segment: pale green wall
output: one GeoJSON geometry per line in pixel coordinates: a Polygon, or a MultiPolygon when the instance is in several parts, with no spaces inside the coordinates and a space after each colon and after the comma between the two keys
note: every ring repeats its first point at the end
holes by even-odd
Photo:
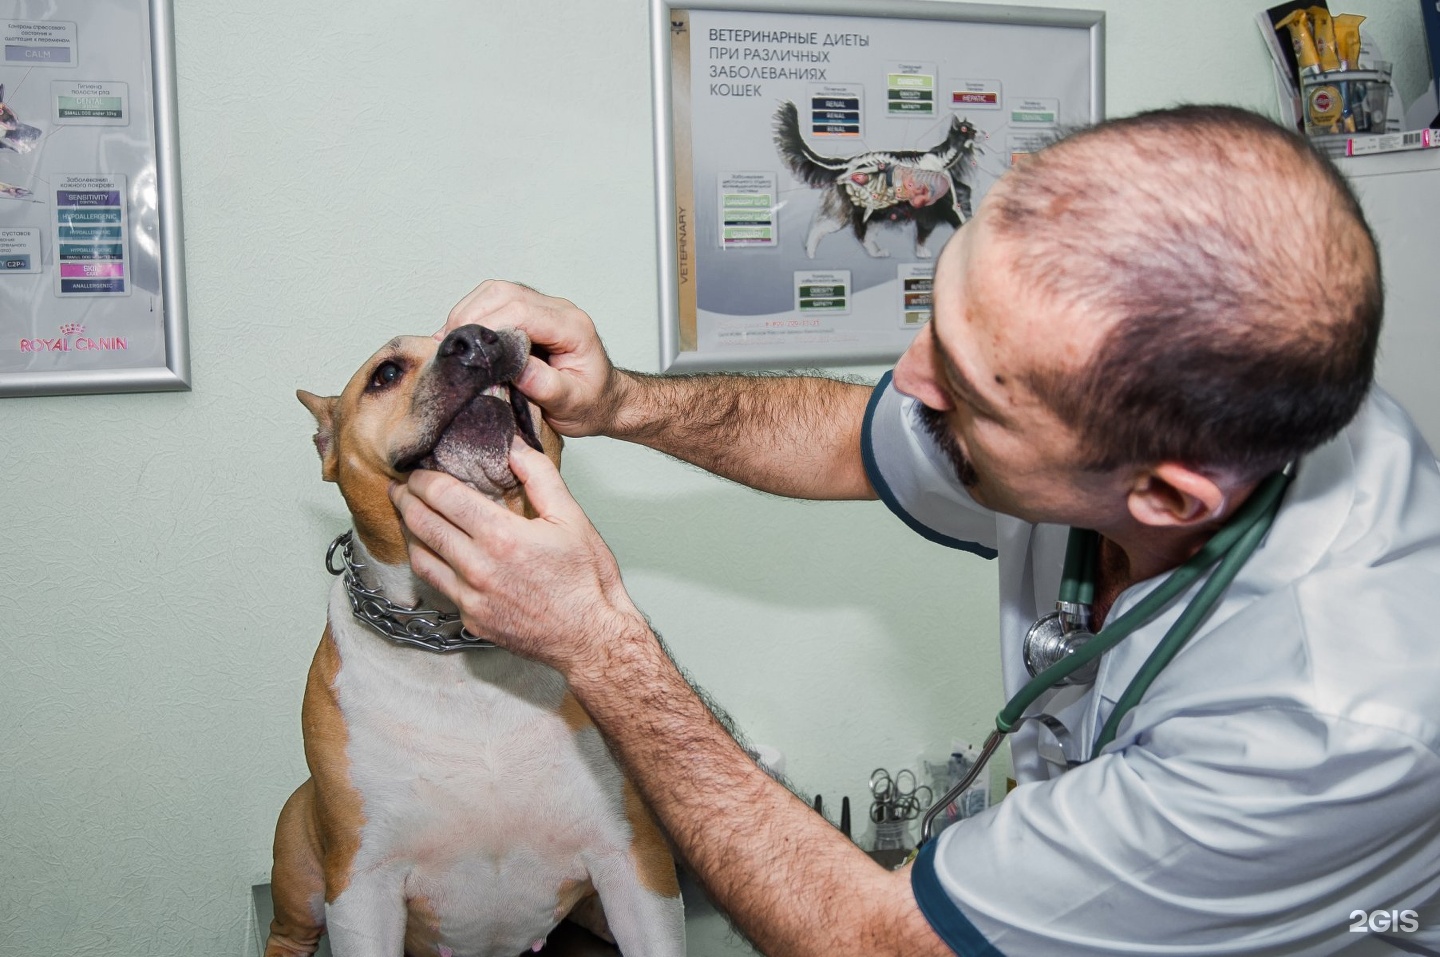
{"type": "MultiPolygon", "coordinates": [[[[313,4],[179,0],[175,9],[194,389],[191,393],[0,400],[5,545],[0,579],[0,956],[60,953],[82,957],[250,954],[248,886],[266,876],[273,821],[285,796],[304,776],[297,717],[304,673],[324,618],[323,548],[346,521],[334,489],[322,485],[295,387],[334,391],[369,351],[397,332],[432,332],[453,302],[486,276],[514,277],[589,308],[619,363],[653,370],[657,335],[647,17],[642,0],[313,4]]],[[[741,490],[645,451],[596,438],[570,444],[565,473],[619,557],[632,590],[684,663],[755,739],[780,747],[803,788],[859,795],[869,771],[980,733],[998,704],[993,566],[921,541],[876,505],[793,504],[741,490]]],[[[1107,23],[1109,112],[1116,114],[1188,100],[1227,101],[1272,110],[1270,70],[1252,18],[1261,0],[1194,3],[1112,0],[1107,23]]],[[[1392,54],[1419,55],[1416,3],[1376,0],[1362,5],[1392,54]]],[[[1400,76],[1407,96],[1421,87],[1419,63],[1400,76]]]]}

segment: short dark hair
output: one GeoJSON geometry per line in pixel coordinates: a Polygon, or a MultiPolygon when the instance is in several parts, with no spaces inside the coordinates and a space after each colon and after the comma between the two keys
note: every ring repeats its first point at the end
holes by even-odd
{"type": "Polygon", "coordinates": [[[1330,439],[1355,416],[1371,384],[1383,309],[1378,253],[1358,202],[1340,173],[1304,139],[1255,113],[1229,106],[1183,106],[1110,121],[1068,136],[1025,160],[996,186],[990,198],[994,236],[1017,254],[1009,261],[1023,281],[1058,301],[1094,311],[1109,325],[1085,370],[1040,362],[1026,382],[1082,440],[1091,469],[1174,461],[1258,477],[1330,439]]]}

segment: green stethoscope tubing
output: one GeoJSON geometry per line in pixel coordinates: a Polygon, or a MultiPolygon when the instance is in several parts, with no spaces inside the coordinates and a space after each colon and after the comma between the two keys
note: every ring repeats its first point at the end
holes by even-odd
{"type": "MultiPolygon", "coordinates": [[[[921,841],[928,839],[933,817],[969,786],[1002,739],[1025,719],[1024,712],[1043,694],[1149,622],[1213,566],[1215,570],[1166,633],[1123,692],[1097,738],[1091,753],[1092,759],[1113,741],[1122,718],[1140,701],[1157,676],[1191,638],[1269,531],[1294,471],[1289,467],[1268,477],[1234,515],[1200,550],[1125,614],[1107,624],[1100,633],[1060,661],[1036,675],[997,713],[996,725],[969,774],[934,805],[923,821],[921,841]]],[[[1098,536],[1093,530],[1070,529],[1059,599],[1088,605],[1093,601],[1095,556],[1098,536]]]]}

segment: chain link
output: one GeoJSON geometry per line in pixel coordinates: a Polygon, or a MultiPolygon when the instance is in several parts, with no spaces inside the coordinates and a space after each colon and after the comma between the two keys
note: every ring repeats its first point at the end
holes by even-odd
{"type": "Polygon", "coordinates": [[[376,589],[367,588],[361,581],[360,574],[367,566],[355,558],[353,548],[353,532],[345,531],[330,544],[325,561],[326,568],[332,575],[341,576],[355,617],[385,638],[397,644],[415,647],[437,653],[497,647],[494,643],[476,636],[464,629],[460,615],[433,609],[407,608],[391,601],[376,589]],[[336,568],[333,558],[338,550],[343,566],[336,568]]]}

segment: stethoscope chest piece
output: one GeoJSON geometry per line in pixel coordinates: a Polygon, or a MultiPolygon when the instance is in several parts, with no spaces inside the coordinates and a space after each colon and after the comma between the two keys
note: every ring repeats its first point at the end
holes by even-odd
{"type": "MultiPolygon", "coordinates": [[[[1095,637],[1089,628],[1089,606],[1062,601],[1057,603],[1057,610],[1038,619],[1028,630],[1023,645],[1023,656],[1027,671],[1033,678],[1078,651],[1087,642],[1095,637]]],[[[1099,666],[1098,657],[1061,678],[1056,685],[1090,684],[1095,680],[1099,666]]]]}

